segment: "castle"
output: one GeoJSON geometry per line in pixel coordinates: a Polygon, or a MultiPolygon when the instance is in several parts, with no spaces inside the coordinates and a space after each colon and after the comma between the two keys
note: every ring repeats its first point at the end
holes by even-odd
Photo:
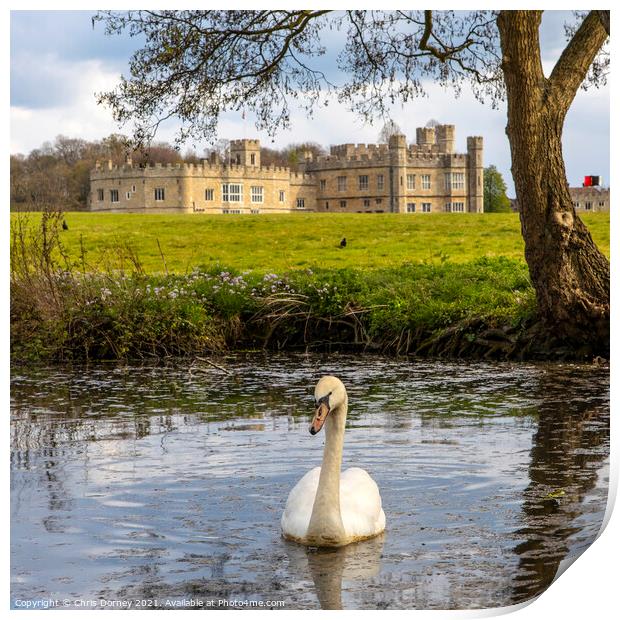
{"type": "Polygon", "coordinates": [[[230,164],[223,165],[212,158],[199,164],[158,164],[142,167],[132,165],[130,159],[124,166],[102,165],[99,161],[90,176],[91,189],[88,208],[92,211],[123,212],[238,214],[287,213],[300,211],[378,213],[483,212],[483,137],[467,137],[467,154],[455,153],[455,127],[450,124],[416,129],[416,144],[408,144],[405,135],[397,134],[390,137],[388,144],[347,144],[332,146],[329,155],[314,158],[310,152],[304,152],[297,173],[286,167],[261,166],[260,141],[247,139],[230,141],[230,164]]]}

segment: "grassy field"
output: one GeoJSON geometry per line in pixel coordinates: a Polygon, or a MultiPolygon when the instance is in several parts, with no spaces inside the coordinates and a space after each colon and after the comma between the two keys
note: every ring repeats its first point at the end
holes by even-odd
{"type": "MultiPolygon", "coordinates": [[[[87,265],[95,269],[118,268],[119,247],[137,256],[146,272],[186,273],[196,266],[224,266],[232,269],[282,272],[292,269],[323,267],[333,269],[353,267],[365,269],[425,263],[463,263],[479,258],[504,257],[523,260],[523,247],[518,216],[514,214],[441,214],[416,215],[374,214],[306,214],[245,216],[160,215],[67,213],[65,218],[70,229],[62,232],[61,240],[72,258],[79,257],[83,245],[87,265]],[[348,247],[340,250],[339,243],[344,236],[348,247]]],[[[582,216],[603,253],[609,256],[609,214],[592,213],[582,216]]]]}

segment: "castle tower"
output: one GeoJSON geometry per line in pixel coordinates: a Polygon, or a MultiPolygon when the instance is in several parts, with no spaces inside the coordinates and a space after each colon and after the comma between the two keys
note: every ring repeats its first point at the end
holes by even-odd
{"type": "Polygon", "coordinates": [[[436,141],[439,146],[439,152],[444,153],[451,154],[455,152],[455,125],[438,125],[436,128],[436,141]]]}
{"type": "Polygon", "coordinates": [[[230,153],[231,163],[247,167],[256,167],[260,168],[260,141],[255,139],[241,139],[239,140],[231,140],[230,145],[230,153]]]}
{"type": "Polygon", "coordinates": [[[483,213],[483,138],[479,136],[469,136],[467,140],[468,166],[467,170],[468,174],[468,211],[472,212],[483,213]]]}
{"type": "Polygon", "coordinates": [[[406,136],[401,134],[394,134],[389,139],[389,147],[390,166],[389,170],[390,196],[390,211],[395,212],[402,213],[406,211],[406,187],[405,183],[406,175],[407,149],[406,136]]]}
{"type": "Polygon", "coordinates": [[[425,127],[421,128],[416,128],[416,143],[419,145],[431,145],[435,144],[435,128],[431,127],[425,127]]]}
{"type": "Polygon", "coordinates": [[[179,170],[178,189],[179,208],[185,211],[189,212],[193,211],[194,203],[194,199],[192,193],[192,188],[193,186],[190,174],[190,168],[188,164],[183,164],[181,170],[179,170]]]}

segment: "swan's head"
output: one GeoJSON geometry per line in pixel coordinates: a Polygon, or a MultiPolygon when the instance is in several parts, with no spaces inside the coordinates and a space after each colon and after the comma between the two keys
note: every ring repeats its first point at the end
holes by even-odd
{"type": "Polygon", "coordinates": [[[315,388],[315,404],[316,410],[309,430],[312,435],[317,434],[321,429],[330,412],[338,408],[345,402],[347,397],[345,388],[343,384],[338,378],[331,376],[325,376],[320,379],[315,388]]]}

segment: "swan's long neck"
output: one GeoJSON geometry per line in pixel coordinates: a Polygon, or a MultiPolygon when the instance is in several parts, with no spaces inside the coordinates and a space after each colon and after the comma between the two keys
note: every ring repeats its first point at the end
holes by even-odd
{"type": "Polygon", "coordinates": [[[347,401],[346,396],[344,402],[337,408],[331,411],[325,423],[326,438],[322,464],[316,496],[314,503],[307,536],[311,541],[318,545],[325,544],[333,545],[345,541],[345,534],[340,511],[340,477],[343,447],[347,410],[347,401]]]}

